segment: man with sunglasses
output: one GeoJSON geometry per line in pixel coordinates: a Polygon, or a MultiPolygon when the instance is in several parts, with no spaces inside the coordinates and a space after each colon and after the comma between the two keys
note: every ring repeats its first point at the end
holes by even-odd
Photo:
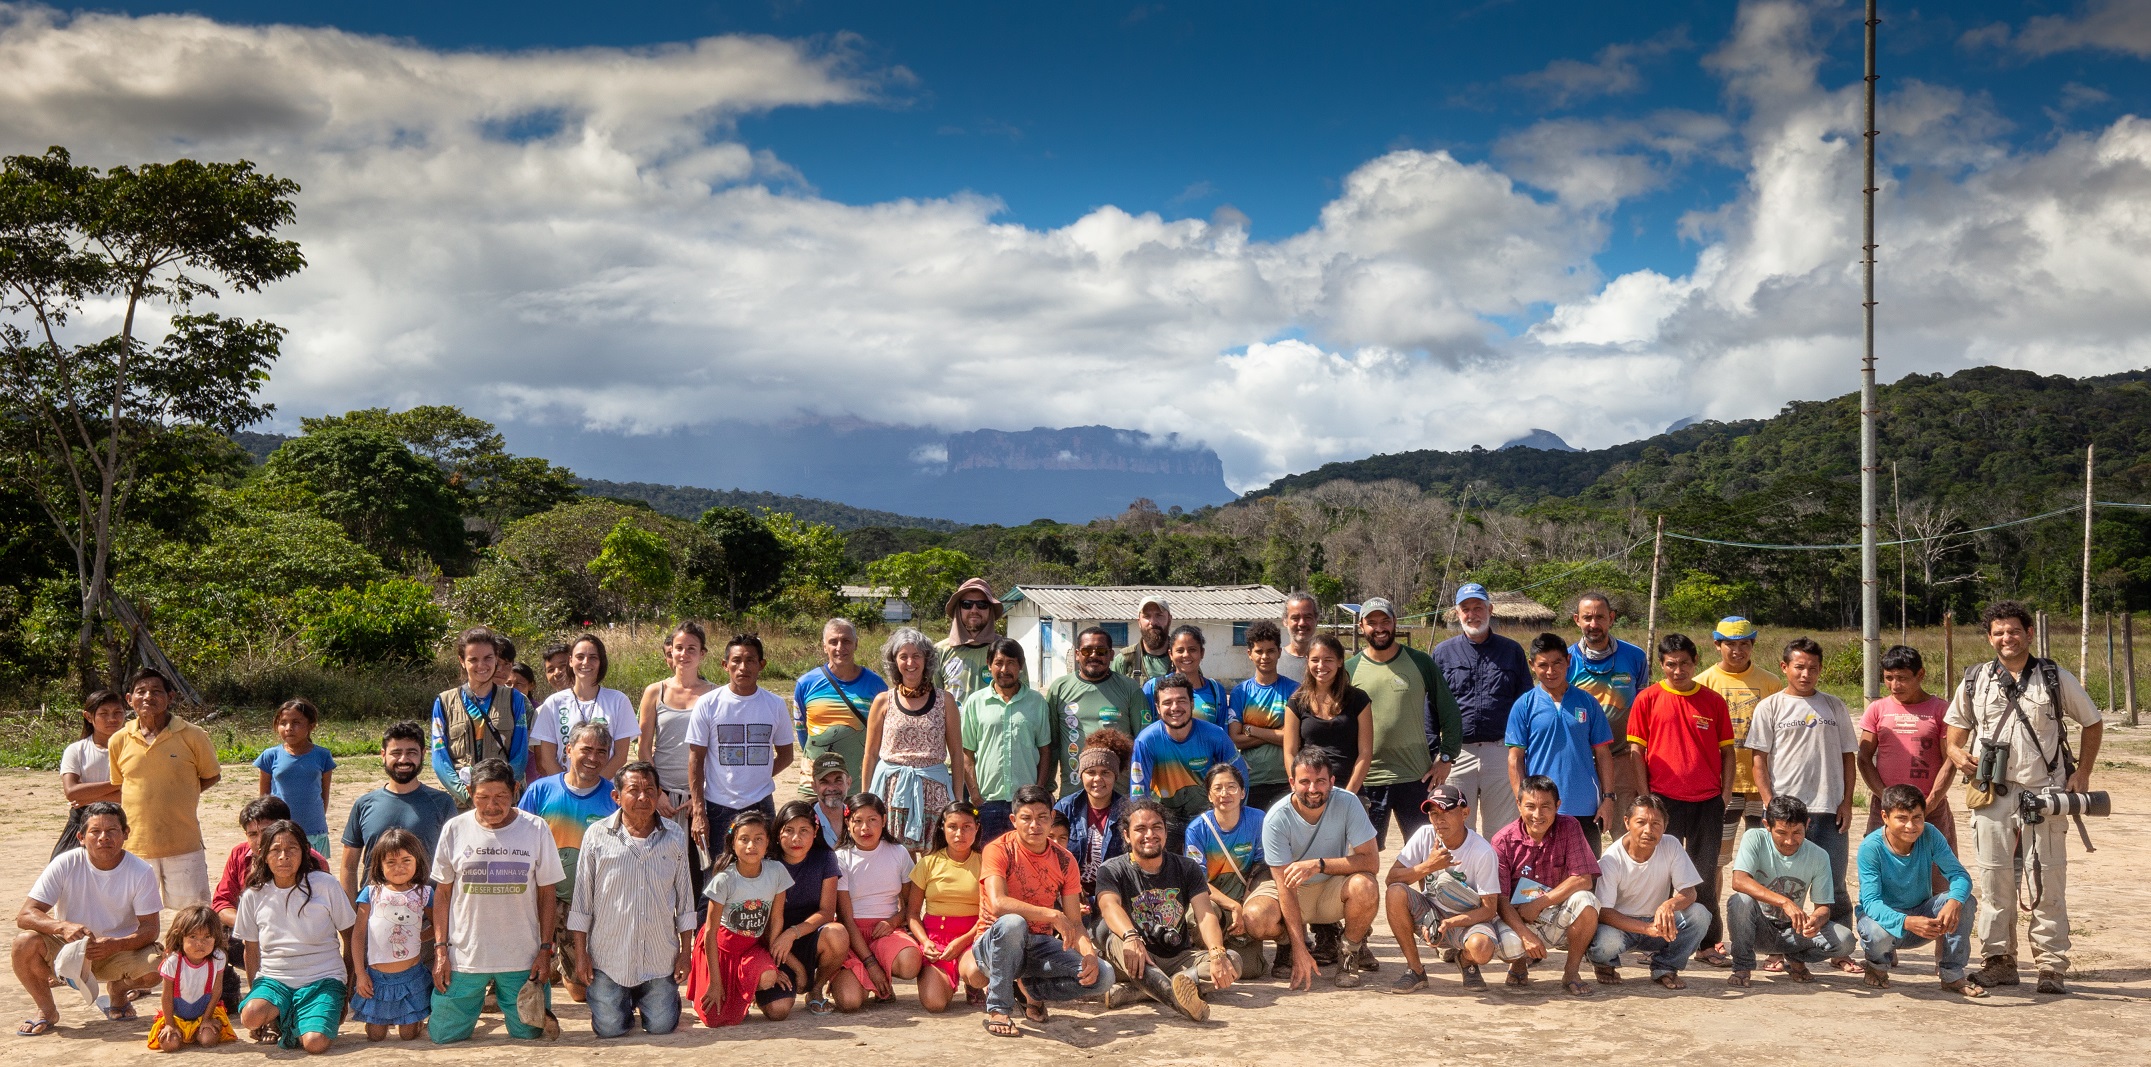
{"type": "Polygon", "coordinates": [[[1136,622],[1139,638],[1117,656],[1112,663],[1114,673],[1127,677],[1138,685],[1174,672],[1175,668],[1171,660],[1169,635],[1173,626],[1173,618],[1169,604],[1164,598],[1152,595],[1144,598],[1139,607],[1136,622]]]}
{"type": "MultiPolygon", "coordinates": [[[[1072,655],[1076,672],[1058,677],[1045,689],[1046,704],[1053,717],[1053,746],[1062,767],[1058,793],[1065,798],[1082,792],[1078,763],[1084,740],[1100,728],[1111,728],[1133,738],[1149,723],[1149,706],[1137,683],[1111,669],[1114,647],[1110,633],[1094,625],[1078,633],[1072,655]]],[[[1124,793],[1129,785],[1124,771],[1119,785],[1124,793]]]]}
{"type": "Polygon", "coordinates": [[[989,688],[993,684],[990,666],[992,644],[999,635],[995,626],[1005,610],[984,578],[966,580],[950,597],[944,607],[951,624],[949,637],[935,646],[940,652],[941,687],[949,692],[959,705],[973,693],[989,688]]]}

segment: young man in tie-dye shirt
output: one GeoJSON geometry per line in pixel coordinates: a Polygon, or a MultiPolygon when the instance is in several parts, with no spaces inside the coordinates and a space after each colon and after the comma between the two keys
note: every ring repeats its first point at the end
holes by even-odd
{"type": "Polygon", "coordinates": [[[1191,683],[1178,673],[1156,680],[1155,689],[1159,721],[1144,729],[1135,742],[1130,771],[1131,799],[1149,796],[1158,800],[1168,812],[1168,846],[1175,853],[1184,848],[1184,832],[1188,822],[1210,808],[1205,783],[1209,768],[1218,763],[1232,764],[1245,776],[1247,766],[1224,728],[1195,718],[1191,683]]]}

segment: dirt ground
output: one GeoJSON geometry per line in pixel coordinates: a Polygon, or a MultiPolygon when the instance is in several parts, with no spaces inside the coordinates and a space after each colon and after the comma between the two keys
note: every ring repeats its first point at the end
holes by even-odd
{"type": "MultiPolygon", "coordinates": [[[[2112,730],[2096,785],[2114,793],[2114,817],[2092,823],[2096,855],[2072,849],[2070,894],[2075,951],[2072,996],[2036,998],[2029,983],[1971,1004],[1937,990],[1928,951],[1913,952],[1890,992],[1865,991],[1855,976],[1828,974],[1806,987],[1759,975],[1753,989],[1734,990],[1719,969],[1693,967],[1688,991],[1673,994],[1648,984],[1631,957],[1627,984],[1584,1001],[1561,996],[1550,977],[1524,992],[1463,993],[1452,969],[1435,964],[1430,988],[1403,998],[1381,992],[1400,965],[1382,921],[1374,942],[1384,966],[1362,989],[1291,992],[1273,981],[1249,982],[1215,998],[1211,1022],[1195,1026],[1145,1004],[1104,1014],[1096,1004],[1058,1005],[1051,1020],[1014,1041],[986,1037],[977,1011],[958,1006],[942,1017],[926,1015],[908,999],[848,1017],[808,1015],[714,1031],[688,1023],[672,1036],[599,1042],[589,1034],[586,1010],[558,997],[565,1034],[556,1045],[508,1041],[490,1014],[473,1041],[450,1047],[369,1042],[349,1024],[328,1055],[378,1062],[480,1067],[526,1063],[534,1053],[553,1063],[617,1063],[660,1049],[671,1062],[752,1060],[762,1063],[964,1064],[986,1055],[1004,1064],[1128,1061],[1147,1064],[1275,1063],[1308,1050],[1349,1062],[1422,1063],[1554,1062],[1620,1064],[1689,1061],[1813,1067],[1832,1043],[1869,1067],[1893,1064],[2151,1063],[2151,944],[2140,919],[2151,911],[2151,767],[2151,730],[2112,730]]],[[[15,814],[0,827],[0,900],[15,908],[42,867],[65,813],[53,773],[0,771],[0,804],[15,814]]],[[[62,1029],[41,1039],[0,1034],[1,1063],[77,1067],[143,1059],[147,1021],[88,1021],[78,995],[61,990],[62,1029]]],[[[252,768],[235,765],[203,801],[214,873],[237,836],[235,811],[255,790],[252,768]]],[[[379,782],[378,761],[347,758],[337,772],[334,812],[379,782]]],[[[30,1001],[10,975],[0,975],[0,1019],[9,1031],[30,1012],[30,1001]]],[[[180,1053],[181,1058],[294,1059],[304,1054],[245,1045],[180,1053]]]]}

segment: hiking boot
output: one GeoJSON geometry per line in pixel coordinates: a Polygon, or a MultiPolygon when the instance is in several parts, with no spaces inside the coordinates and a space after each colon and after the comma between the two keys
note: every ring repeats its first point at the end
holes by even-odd
{"type": "Polygon", "coordinates": [[[1341,942],[1341,948],[1338,972],[1334,980],[1336,986],[1340,988],[1355,988],[1363,983],[1361,956],[1365,949],[1364,943],[1341,942]]]}
{"type": "Polygon", "coordinates": [[[1323,967],[1335,965],[1338,961],[1338,946],[1342,939],[1341,924],[1320,924],[1312,928],[1312,943],[1310,951],[1317,965],[1323,967]]]}
{"type": "Polygon", "coordinates": [[[1984,987],[2015,986],[2020,983],[2016,957],[2012,955],[1987,956],[1982,967],[1968,976],[1970,980],[1984,987]]]}
{"type": "Polygon", "coordinates": [[[1373,953],[1371,947],[1362,942],[1357,955],[1357,965],[1360,970],[1367,972],[1378,972],[1380,968],[1380,963],[1373,953]]]}
{"type": "Polygon", "coordinates": [[[1392,982],[1387,991],[1393,994],[1407,994],[1415,992],[1425,987],[1429,980],[1425,973],[1407,968],[1392,982]]]}
{"type": "Polygon", "coordinates": [[[1143,999],[1147,991],[1146,987],[1131,981],[1124,980],[1114,983],[1104,994],[1103,1001],[1105,1010],[1114,1010],[1132,1005],[1143,999]]]}
{"type": "Polygon", "coordinates": [[[1184,974],[1167,975],[1162,969],[1152,966],[1147,968],[1141,979],[1141,991],[1164,1007],[1172,1009],[1192,1021],[1206,1021],[1208,1014],[1207,1006],[1201,999],[1199,987],[1193,978],[1184,974]]]}
{"type": "Polygon", "coordinates": [[[2043,994],[2063,994],[2067,992],[2063,972],[2041,968],[2038,973],[2036,992],[2043,994]]]}

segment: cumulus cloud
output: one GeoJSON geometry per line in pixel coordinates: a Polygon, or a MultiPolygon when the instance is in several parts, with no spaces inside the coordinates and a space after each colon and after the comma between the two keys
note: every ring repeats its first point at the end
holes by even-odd
{"type": "MultiPolygon", "coordinates": [[[[1727,112],[1549,120],[1511,134],[1487,163],[1435,151],[1393,151],[1358,166],[1305,232],[1258,242],[1237,210],[1181,221],[1104,206],[1059,229],[1016,226],[982,194],[850,205],[817,196],[807,175],[739,138],[734,120],[768,108],[855,105],[903,88],[905,73],[863,69],[846,43],[723,37],[658,49],[459,54],[324,29],[234,27],[195,17],[61,16],[43,8],[0,7],[0,150],[68,144],[86,161],[243,156],[304,184],[296,230],[312,265],[298,278],[236,304],[292,330],[270,391],[287,416],[373,404],[454,402],[486,417],[633,433],[816,416],[944,428],[1104,424],[1209,443],[1235,487],[1373,452],[1497,443],[1542,425],[1587,448],[1649,434],[1684,414],[1743,418],[1853,387],[1858,345],[1858,86],[1821,84],[1815,8],[1792,0],[1752,0],[1705,64],[1726,86],[1727,112]],[[1595,261],[1617,206],[1704,157],[1746,173],[1737,195],[1682,222],[1697,251],[1691,267],[1602,277],[1595,261]]],[[[2151,350],[2151,123],[2132,118],[2014,151],[1981,100],[1944,86],[1888,82],[1883,242],[1883,363],[1890,375],[1992,362],[2083,374],[2145,364],[2151,350]]]]}

